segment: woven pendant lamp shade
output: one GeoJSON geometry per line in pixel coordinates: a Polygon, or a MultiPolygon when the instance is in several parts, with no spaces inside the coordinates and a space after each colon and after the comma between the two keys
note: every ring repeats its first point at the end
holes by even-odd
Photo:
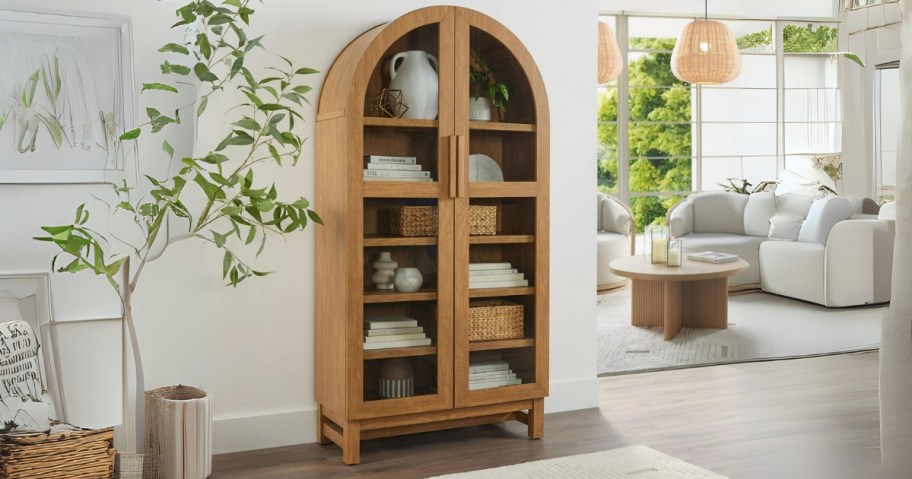
{"type": "Polygon", "coordinates": [[[602,84],[610,82],[614,80],[621,74],[623,67],[620,50],[614,33],[609,25],[599,20],[598,25],[598,83],[602,84]]]}
{"type": "Polygon", "coordinates": [[[694,84],[717,84],[732,81],[738,76],[741,70],[741,62],[740,53],[735,40],[729,28],[718,21],[706,20],[695,20],[683,28],[676,42],[671,59],[671,68],[674,75],[680,80],[694,84]]]}

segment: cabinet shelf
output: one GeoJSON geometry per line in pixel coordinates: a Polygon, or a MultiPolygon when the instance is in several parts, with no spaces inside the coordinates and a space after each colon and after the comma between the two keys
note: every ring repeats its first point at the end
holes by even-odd
{"type": "Polygon", "coordinates": [[[433,355],[437,354],[437,346],[413,346],[413,347],[366,350],[363,356],[364,360],[368,360],[409,357],[433,355]]]}
{"type": "Polygon", "coordinates": [[[439,182],[408,182],[386,181],[365,181],[363,184],[363,196],[367,198],[437,198],[439,195],[439,182]]]}
{"type": "Polygon", "coordinates": [[[469,196],[477,198],[487,197],[491,198],[496,197],[535,197],[540,194],[537,182],[471,182],[468,189],[469,196]]]}
{"type": "Polygon", "coordinates": [[[413,301],[433,301],[437,299],[437,292],[433,290],[421,290],[409,293],[380,291],[364,291],[364,303],[387,303],[413,301]]]}
{"type": "Polygon", "coordinates": [[[469,291],[469,298],[482,298],[489,297],[512,296],[531,295],[535,294],[535,287],[518,287],[516,288],[498,288],[478,289],[469,291]]]}
{"type": "Polygon", "coordinates": [[[382,236],[370,235],[364,237],[364,247],[380,247],[403,246],[423,246],[436,245],[439,239],[435,236],[410,237],[390,236],[382,236]]]}
{"type": "Polygon", "coordinates": [[[535,243],[535,235],[492,235],[490,236],[471,236],[469,240],[469,244],[512,244],[535,243]]]}
{"type": "Polygon", "coordinates": [[[516,339],[498,340],[469,342],[469,351],[481,351],[503,349],[511,349],[529,347],[534,346],[535,338],[520,338],[516,339]]]}
{"type": "Polygon", "coordinates": [[[533,124],[497,122],[488,122],[470,121],[469,126],[470,130],[491,131],[516,132],[535,132],[537,127],[533,124]]]}
{"type": "Polygon", "coordinates": [[[364,117],[363,121],[364,127],[386,127],[412,129],[434,129],[438,128],[439,124],[438,120],[412,119],[381,117],[364,117]]]}

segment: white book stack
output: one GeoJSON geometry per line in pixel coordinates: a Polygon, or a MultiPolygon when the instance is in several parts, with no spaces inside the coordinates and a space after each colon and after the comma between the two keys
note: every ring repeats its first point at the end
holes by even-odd
{"type": "Polygon", "coordinates": [[[364,170],[363,177],[365,181],[398,181],[421,182],[428,182],[432,181],[429,171],[422,171],[422,166],[417,163],[417,157],[375,155],[365,155],[364,158],[367,163],[367,169],[364,170]]]}
{"type": "Polygon", "coordinates": [[[503,288],[516,287],[527,287],[529,284],[523,273],[512,267],[511,263],[470,263],[469,268],[469,289],[503,288]]]}
{"type": "Polygon", "coordinates": [[[417,320],[403,316],[371,316],[364,319],[364,340],[363,349],[367,350],[421,346],[431,345],[431,339],[427,337],[417,320]]]}
{"type": "Polygon", "coordinates": [[[522,383],[522,379],[517,377],[516,373],[511,370],[509,364],[504,361],[496,360],[494,361],[485,361],[470,363],[469,368],[469,390],[473,390],[512,385],[517,385],[522,383]]]}

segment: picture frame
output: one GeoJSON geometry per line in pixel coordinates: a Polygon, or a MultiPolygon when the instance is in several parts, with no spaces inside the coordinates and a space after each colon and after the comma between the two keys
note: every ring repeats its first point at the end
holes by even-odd
{"type": "Polygon", "coordinates": [[[136,126],[133,77],[131,23],[127,17],[0,10],[0,184],[111,183],[119,184],[126,179],[131,186],[137,184],[135,143],[120,141],[118,136],[136,126]]]}
{"type": "Polygon", "coordinates": [[[57,372],[60,366],[55,351],[55,340],[52,326],[53,318],[49,278],[47,273],[28,274],[0,274],[0,360],[0,427],[8,428],[10,420],[27,430],[43,430],[49,428],[53,421],[66,422],[65,402],[57,372]],[[37,379],[41,382],[40,394],[36,385],[37,379]],[[30,328],[21,327],[24,321],[30,328]],[[35,339],[39,341],[37,345],[31,343],[35,339]],[[26,333],[29,328],[33,334],[26,333]]]}

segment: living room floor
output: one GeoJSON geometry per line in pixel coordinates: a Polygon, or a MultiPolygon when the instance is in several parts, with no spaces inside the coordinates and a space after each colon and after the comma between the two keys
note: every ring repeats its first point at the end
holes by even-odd
{"type": "Polygon", "coordinates": [[[600,378],[600,408],[546,415],[544,440],[527,440],[525,425],[514,423],[474,427],[362,442],[362,465],[343,466],[338,447],[309,444],[215,456],[213,479],[241,478],[417,478],[605,450],[630,445],[642,444],[731,478],[852,478],[873,476],[879,460],[878,353],[872,352],[813,358],[727,365],[600,378]]]}

